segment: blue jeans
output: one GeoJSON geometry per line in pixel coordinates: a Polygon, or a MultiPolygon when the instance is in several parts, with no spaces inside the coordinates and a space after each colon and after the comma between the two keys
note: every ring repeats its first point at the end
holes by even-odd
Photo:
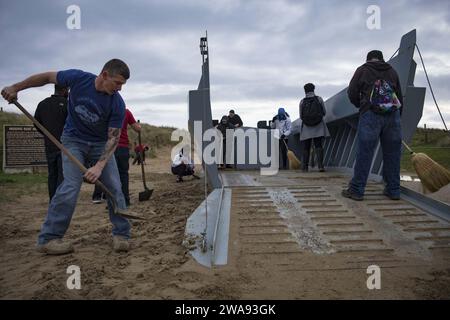
{"type": "Polygon", "coordinates": [[[402,137],[400,115],[398,110],[390,114],[383,115],[374,113],[370,110],[360,115],[358,127],[357,148],[356,160],[353,177],[349,185],[350,190],[358,195],[364,195],[367,180],[372,162],[375,149],[379,140],[380,140],[383,156],[383,177],[385,184],[385,190],[389,195],[396,196],[400,196],[400,168],[402,137]]]}
{"type": "MultiPolygon", "coordinates": [[[[75,208],[83,178],[83,174],[77,166],[69,160],[69,158],[63,154],[63,165],[64,179],[57,189],[56,192],[49,205],[47,216],[42,226],[38,239],[38,244],[44,244],[53,239],[62,239],[69,226],[75,208]]],[[[105,143],[95,143],[85,142],[75,138],[62,136],[61,140],[63,144],[69,151],[74,156],[82,163],[86,165],[92,161],[96,162],[104,151],[105,143]]],[[[100,179],[114,196],[120,209],[126,209],[125,200],[122,193],[119,175],[116,163],[114,157],[111,157],[104,168],[100,179]]],[[[129,238],[130,234],[130,224],[127,219],[117,215],[112,212],[110,200],[108,199],[109,217],[113,227],[112,231],[113,235],[120,235],[129,238]]]]}

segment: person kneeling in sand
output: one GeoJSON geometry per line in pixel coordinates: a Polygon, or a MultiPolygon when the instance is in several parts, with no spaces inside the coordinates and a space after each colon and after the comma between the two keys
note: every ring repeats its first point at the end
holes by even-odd
{"type": "Polygon", "coordinates": [[[192,175],[194,178],[199,179],[199,177],[198,176],[194,174],[194,167],[195,167],[191,160],[186,156],[183,153],[183,149],[181,149],[181,150],[174,158],[171,166],[171,170],[174,175],[177,175],[177,179],[176,182],[183,182],[183,177],[192,175]]]}

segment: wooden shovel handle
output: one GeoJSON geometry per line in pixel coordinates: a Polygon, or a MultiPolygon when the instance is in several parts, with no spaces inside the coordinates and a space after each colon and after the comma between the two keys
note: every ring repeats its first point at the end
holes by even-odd
{"type": "MultiPolygon", "coordinates": [[[[83,174],[86,173],[87,169],[79,160],[70,153],[68,149],[63,146],[49,131],[30,114],[16,99],[12,103],[16,105],[25,115],[35,125],[62,151],[82,172],[83,174]]],[[[109,198],[113,201],[115,206],[115,200],[112,194],[101,181],[97,180],[95,184],[100,187],[109,198]]]]}
{"type": "MultiPolygon", "coordinates": [[[[145,191],[146,190],[148,189],[146,183],[145,176],[144,165],[143,160],[144,162],[144,149],[142,149],[140,150],[141,156],[141,164],[142,178],[145,191]]],[[[138,138],[139,146],[142,147],[141,136],[141,134],[142,126],[140,131],[138,131],[138,138]]],[[[136,121],[140,124],[140,120],[136,121]]]]}

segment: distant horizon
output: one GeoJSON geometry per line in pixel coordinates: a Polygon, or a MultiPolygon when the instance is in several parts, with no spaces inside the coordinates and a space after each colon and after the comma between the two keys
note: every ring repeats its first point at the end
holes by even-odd
{"type": "MultiPolygon", "coordinates": [[[[187,128],[180,128],[162,124],[163,125],[157,125],[149,123],[143,122],[141,120],[141,124],[145,124],[153,126],[159,128],[165,128],[177,130],[183,129],[187,130],[187,128]]],[[[425,129],[423,126],[419,126],[415,128],[417,129],[436,130],[442,131],[446,132],[447,131],[443,128],[429,127],[427,126],[425,129]]],[[[2,110],[0,113],[2,112],[6,113],[22,115],[22,116],[26,117],[24,114],[19,111],[8,111],[2,110]]],[[[244,127],[255,128],[257,128],[257,126],[248,126],[244,125],[244,127]]],[[[213,120],[220,120],[218,119],[214,119],[213,117],[213,120]]]]}

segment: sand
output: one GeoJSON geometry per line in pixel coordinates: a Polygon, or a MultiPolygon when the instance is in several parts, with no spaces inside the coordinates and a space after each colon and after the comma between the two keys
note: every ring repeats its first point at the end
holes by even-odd
{"type": "MultiPolygon", "coordinates": [[[[365,268],[326,268],[339,263],[327,256],[306,252],[298,259],[302,270],[287,270],[279,267],[279,261],[266,261],[260,257],[243,257],[240,243],[234,239],[238,226],[232,220],[229,264],[224,267],[209,269],[201,266],[192,259],[187,248],[182,245],[186,220],[192,212],[204,199],[203,181],[186,178],[184,183],[178,184],[170,171],[169,149],[165,149],[157,159],[148,159],[146,167],[148,182],[155,190],[149,202],[137,202],[137,194],[143,190],[139,166],[131,166],[130,173],[131,209],[147,216],[148,220],[144,222],[132,222],[132,250],[127,253],[114,253],[112,249],[111,228],[104,205],[91,204],[92,185],[83,184],[76,210],[65,238],[74,242],[76,252],[62,256],[46,256],[35,251],[35,245],[40,226],[45,218],[48,202],[45,188],[23,196],[2,204],[0,219],[0,299],[299,299],[308,298],[331,299],[354,298],[358,299],[415,298],[433,299],[450,298],[450,268],[421,268],[385,269],[383,290],[369,291],[365,285],[367,277],[365,268]],[[79,265],[81,272],[81,290],[69,290],[65,284],[69,276],[66,272],[70,265],[79,265]]],[[[2,188],[1,192],[12,194],[17,191],[2,188]]]]}

